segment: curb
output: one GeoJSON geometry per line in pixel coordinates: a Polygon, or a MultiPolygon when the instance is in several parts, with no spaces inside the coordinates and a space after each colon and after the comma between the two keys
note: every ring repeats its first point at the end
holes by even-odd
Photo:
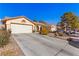
{"type": "Polygon", "coordinates": [[[11,36],[16,42],[24,54],[24,56],[28,55],[24,52],[26,52],[23,48],[23,47],[17,40],[12,34],[11,36]]]}

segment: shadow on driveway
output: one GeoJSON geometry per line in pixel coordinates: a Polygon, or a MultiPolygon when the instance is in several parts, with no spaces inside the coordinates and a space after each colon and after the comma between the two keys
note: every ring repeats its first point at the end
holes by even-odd
{"type": "Polygon", "coordinates": [[[68,43],[72,46],[77,47],[75,48],[79,48],[79,42],[72,41],[68,41],[68,43]]]}

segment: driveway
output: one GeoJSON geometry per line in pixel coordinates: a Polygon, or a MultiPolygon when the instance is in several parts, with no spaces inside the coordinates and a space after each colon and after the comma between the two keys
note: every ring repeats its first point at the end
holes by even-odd
{"type": "Polygon", "coordinates": [[[79,49],[74,47],[70,45],[69,45],[67,41],[58,39],[59,38],[54,38],[43,35],[41,35],[37,33],[32,33],[28,34],[14,34],[12,35],[20,47],[24,53],[25,55],[30,56],[75,56],[79,55],[79,49]]]}

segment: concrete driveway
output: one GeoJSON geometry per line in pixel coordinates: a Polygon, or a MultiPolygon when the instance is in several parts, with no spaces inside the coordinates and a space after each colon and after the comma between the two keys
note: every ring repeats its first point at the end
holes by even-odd
{"type": "Polygon", "coordinates": [[[68,44],[68,42],[64,40],[62,40],[55,38],[50,37],[38,34],[39,33],[31,33],[29,34],[13,34],[13,36],[16,41],[24,53],[25,55],[30,56],[78,56],[79,54],[79,49],[72,46],[68,44]]]}

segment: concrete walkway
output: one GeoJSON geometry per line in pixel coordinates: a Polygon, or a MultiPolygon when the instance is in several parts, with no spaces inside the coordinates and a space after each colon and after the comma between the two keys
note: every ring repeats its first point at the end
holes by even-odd
{"type": "Polygon", "coordinates": [[[16,41],[26,56],[73,56],[77,55],[75,56],[79,55],[79,49],[72,46],[68,44],[68,42],[64,40],[61,40],[59,39],[46,36],[35,33],[32,33],[28,34],[13,34],[13,36],[16,41]]]}

